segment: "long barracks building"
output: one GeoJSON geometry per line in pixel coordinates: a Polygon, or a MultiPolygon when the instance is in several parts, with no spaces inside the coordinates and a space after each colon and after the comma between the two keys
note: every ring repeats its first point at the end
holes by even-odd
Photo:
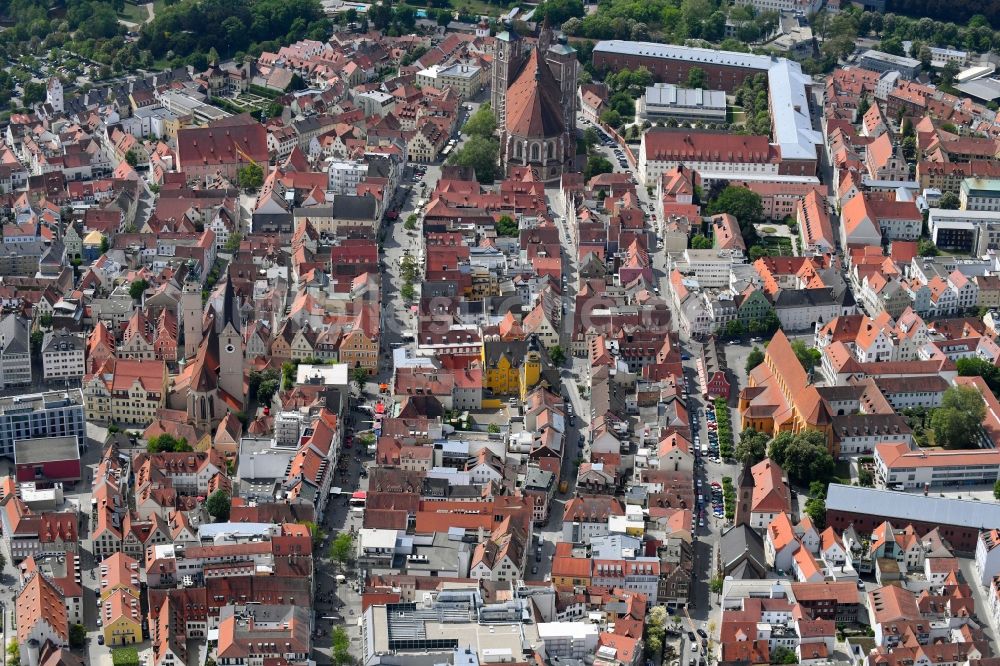
{"type": "Polygon", "coordinates": [[[771,141],[778,159],[778,174],[815,176],[818,162],[818,147],[823,141],[822,134],[813,129],[810,113],[808,91],[812,79],[803,73],[798,63],[782,58],[690,47],[643,42],[607,40],[598,43],[593,50],[593,65],[598,71],[605,70],[635,69],[641,66],[648,69],[656,81],[684,85],[692,68],[697,67],[705,72],[705,88],[732,92],[750,76],[766,74],[768,82],[768,96],[771,119],[771,141]]]}

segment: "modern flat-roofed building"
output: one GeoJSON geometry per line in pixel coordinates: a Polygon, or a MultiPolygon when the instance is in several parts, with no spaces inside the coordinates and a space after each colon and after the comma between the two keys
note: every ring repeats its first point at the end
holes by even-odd
{"type": "Polygon", "coordinates": [[[644,95],[636,101],[636,115],[643,120],[655,121],[671,118],[678,120],[693,121],[726,122],[726,98],[725,91],[683,88],[667,83],[657,83],[651,86],[646,87],[644,95]]]}
{"type": "Polygon", "coordinates": [[[77,438],[78,443],[83,443],[86,437],[83,394],[81,390],[75,389],[66,392],[58,391],[0,398],[0,455],[13,455],[15,441],[44,437],[56,437],[71,436],[77,438]]]}
{"type": "Polygon", "coordinates": [[[401,603],[373,604],[364,611],[361,624],[361,660],[366,665],[377,664],[390,654],[395,658],[420,657],[420,661],[449,659],[459,651],[476,653],[480,664],[501,654],[513,662],[527,661],[529,657],[526,645],[539,641],[539,624],[524,624],[522,620],[527,602],[520,598],[501,604],[484,604],[479,590],[450,586],[443,588],[421,603],[401,603]]]}
{"type": "Polygon", "coordinates": [[[921,68],[920,60],[903,56],[898,56],[875,50],[866,50],[859,58],[858,65],[865,69],[878,72],[898,71],[903,78],[912,80],[916,78],[921,68]]]}
{"type": "Polygon", "coordinates": [[[28,320],[13,314],[9,314],[0,319],[0,388],[6,388],[31,384],[32,380],[32,369],[30,349],[30,324],[28,320]]]}
{"type": "Polygon", "coordinates": [[[959,193],[960,209],[974,211],[1000,211],[1000,179],[990,178],[967,178],[962,181],[959,193]]]}
{"type": "Polygon", "coordinates": [[[936,208],[931,208],[928,215],[928,227],[931,239],[939,248],[952,251],[981,255],[992,249],[1000,249],[1000,211],[952,210],[936,208]]]}
{"type": "Polygon", "coordinates": [[[877,486],[889,488],[915,488],[964,485],[992,484],[997,481],[1000,470],[1000,449],[938,450],[911,449],[910,443],[903,442],[882,443],[874,447],[875,479],[877,486]]]}
{"type": "Polygon", "coordinates": [[[483,87],[484,81],[483,69],[477,65],[457,63],[446,66],[434,65],[416,73],[416,80],[418,85],[432,87],[443,90],[449,88],[458,94],[462,100],[470,99],[480,92],[483,87]]]}
{"type": "Polygon", "coordinates": [[[82,477],[82,470],[78,438],[74,436],[60,436],[18,440],[14,444],[14,455],[17,482],[38,481],[79,481],[82,477]]]}

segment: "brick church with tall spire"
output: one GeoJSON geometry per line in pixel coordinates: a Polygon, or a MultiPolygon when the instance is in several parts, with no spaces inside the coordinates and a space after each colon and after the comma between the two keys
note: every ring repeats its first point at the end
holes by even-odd
{"type": "Polygon", "coordinates": [[[227,275],[221,311],[217,313],[211,305],[203,312],[200,289],[187,288],[182,292],[181,306],[184,323],[184,343],[185,359],[183,367],[177,376],[170,397],[171,408],[187,411],[189,423],[201,430],[214,429],[227,413],[243,411],[246,403],[246,379],[244,369],[245,351],[240,310],[234,290],[231,275],[227,275]]]}
{"type": "Polygon", "coordinates": [[[562,36],[555,42],[546,22],[534,46],[530,46],[510,27],[497,35],[492,73],[491,105],[496,116],[500,140],[500,159],[505,175],[514,167],[530,167],[540,180],[557,181],[564,172],[573,170],[576,153],[576,122],[579,67],[575,51],[562,36]]]}

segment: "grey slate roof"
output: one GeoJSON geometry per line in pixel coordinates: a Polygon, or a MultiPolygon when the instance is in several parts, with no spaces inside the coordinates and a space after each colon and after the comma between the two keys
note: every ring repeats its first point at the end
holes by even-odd
{"type": "Polygon", "coordinates": [[[332,207],[332,217],[336,219],[361,220],[371,220],[375,218],[377,210],[377,202],[375,198],[369,194],[363,195],[335,195],[332,207]]]}
{"type": "Polygon", "coordinates": [[[82,336],[72,333],[65,329],[45,332],[42,348],[43,353],[53,351],[83,351],[86,347],[86,342],[82,336]]]}
{"type": "Polygon", "coordinates": [[[915,521],[980,529],[1000,526],[1000,504],[938,497],[830,483],[826,503],[827,511],[836,510],[846,512],[873,515],[901,521],[915,521]]]}
{"type": "Polygon", "coordinates": [[[779,308],[820,306],[825,306],[840,302],[834,296],[829,289],[821,288],[813,289],[781,289],[775,298],[774,307],[779,308]]]}
{"type": "Polygon", "coordinates": [[[29,325],[27,320],[20,318],[14,314],[10,314],[0,320],[0,339],[2,339],[2,350],[4,354],[28,354],[30,350],[29,325]]]}
{"type": "Polygon", "coordinates": [[[720,555],[723,569],[726,569],[745,555],[748,560],[757,563],[761,571],[766,571],[767,567],[764,551],[763,539],[756,531],[745,525],[736,525],[723,534],[720,543],[720,555]]]}

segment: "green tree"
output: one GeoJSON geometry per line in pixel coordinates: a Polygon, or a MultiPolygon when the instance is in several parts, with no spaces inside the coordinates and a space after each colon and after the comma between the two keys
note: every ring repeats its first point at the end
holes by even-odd
{"type": "Polygon", "coordinates": [[[975,446],[986,411],[985,403],[979,391],[972,387],[964,386],[952,386],[943,393],[941,405],[932,412],[930,419],[930,426],[934,433],[936,445],[952,449],[967,449],[975,446]]]}
{"type": "Polygon", "coordinates": [[[614,169],[613,165],[608,159],[601,155],[597,154],[593,154],[588,159],[584,173],[584,179],[588,181],[595,176],[606,173],[612,173],[614,169]]]}
{"type": "Polygon", "coordinates": [[[375,29],[381,31],[388,27],[393,18],[393,12],[392,7],[382,2],[380,2],[370,6],[367,14],[367,18],[375,29]]]}
{"type": "Polygon", "coordinates": [[[568,20],[575,17],[579,18],[584,16],[584,6],[582,0],[546,0],[538,8],[536,14],[539,18],[547,19],[549,23],[554,26],[561,25],[568,20]]]}
{"type": "Polygon", "coordinates": [[[139,159],[138,154],[135,149],[129,149],[125,155],[125,160],[130,166],[134,168],[138,165],[139,159]]]}
{"type": "Polygon", "coordinates": [[[565,362],[566,358],[565,353],[560,345],[556,345],[548,349],[549,357],[552,363],[557,366],[561,366],[565,362]]]}
{"type": "Polygon", "coordinates": [[[29,81],[23,84],[23,90],[22,101],[24,106],[29,107],[37,103],[43,102],[46,98],[47,94],[46,84],[29,81]]]}
{"type": "Polygon", "coordinates": [[[228,238],[224,246],[224,251],[231,254],[235,254],[239,249],[242,238],[242,234],[238,232],[234,232],[228,238]]]}
{"type": "Polygon", "coordinates": [[[149,287],[149,282],[141,277],[140,279],[133,281],[129,288],[129,294],[133,301],[141,301],[143,295],[149,287]]]}
{"type": "Polygon", "coordinates": [[[753,225],[763,222],[765,218],[762,200],[760,195],[746,188],[728,185],[710,202],[707,208],[709,214],[713,215],[725,213],[731,214],[738,220],[743,238],[747,245],[752,245],[752,241],[756,239],[756,234],[753,225]]]}
{"type": "Polygon", "coordinates": [[[237,173],[237,181],[239,186],[247,190],[256,190],[260,188],[263,183],[264,175],[262,167],[259,164],[251,163],[240,167],[237,173]]]}
{"type": "Polygon", "coordinates": [[[79,648],[83,647],[86,641],[87,631],[85,626],[81,624],[76,623],[69,626],[69,640],[71,648],[79,648]]]}
{"type": "Polygon", "coordinates": [[[297,372],[298,362],[296,359],[282,364],[282,388],[286,391],[291,390],[295,384],[297,372]]]}
{"type": "Polygon", "coordinates": [[[404,283],[400,290],[400,295],[403,297],[405,301],[409,302],[413,301],[416,295],[415,289],[412,283],[406,282],[408,283],[404,283]]]}
{"type": "Polygon", "coordinates": [[[798,659],[796,653],[792,650],[783,646],[778,646],[775,651],[771,656],[770,663],[773,664],[798,664],[798,659]]]}
{"type": "Polygon", "coordinates": [[[748,375],[755,367],[764,362],[764,353],[762,350],[755,346],[748,355],[747,358],[745,368],[748,375]]]}
{"type": "Polygon", "coordinates": [[[979,357],[960,358],[955,362],[957,371],[960,376],[977,376],[983,379],[991,391],[996,395],[1000,390],[1000,368],[985,360],[979,357]]]}
{"type": "Polygon", "coordinates": [[[102,255],[108,252],[110,248],[110,242],[107,237],[102,235],[101,240],[100,247],[100,251],[102,255]]]}
{"type": "Polygon", "coordinates": [[[229,517],[231,506],[231,499],[229,494],[224,490],[220,489],[211,494],[205,502],[205,509],[215,522],[227,522],[229,517]]]}
{"type": "Polygon", "coordinates": [[[726,323],[724,331],[724,338],[731,340],[736,340],[741,338],[746,334],[746,330],[742,323],[738,320],[732,320],[726,323]]]}
{"type": "Polygon", "coordinates": [[[755,464],[765,458],[769,438],[767,434],[756,430],[752,428],[748,428],[740,434],[740,440],[735,449],[735,458],[739,461],[749,460],[751,464],[755,464]]]}
{"type": "Polygon", "coordinates": [[[996,483],[995,481],[993,492],[995,499],[1000,500],[1000,481],[999,479],[996,483]]]}
{"type": "Polygon", "coordinates": [[[404,229],[409,230],[415,230],[418,220],[417,214],[410,214],[404,223],[404,229]]]}
{"type": "Polygon", "coordinates": [[[583,133],[583,139],[588,149],[600,142],[600,137],[596,129],[592,126],[588,126],[583,133]]]}
{"type": "Polygon", "coordinates": [[[519,232],[519,228],[517,223],[514,219],[507,215],[502,215],[497,222],[496,227],[497,235],[503,237],[517,237],[519,232]]]}
{"type": "Polygon", "coordinates": [[[312,521],[303,521],[299,524],[306,526],[309,531],[314,548],[320,544],[321,544],[326,535],[322,528],[312,521]]]}
{"type": "Polygon", "coordinates": [[[193,450],[185,438],[177,438],[167,433],[162,434],[150,437],[147,441],[147,451],[151,453],[172,452],[189,452],[193,450]]]}
{"type": "Polygon", "coordinates": [[[825,435],[821,431],[807,430],[796,434],[786,431],[779,433],[768,445],[768,456],[784,469],[792,482],[801,484],[813,480],[828,481],[834,472],[835,464],[827,448],[825,435]]]}
{"type": "Polygon", "coordinates": [[[691,237],[690,247],[693,249],[710,249],[714,246],[712,240],[701,234],[697,234],[691,237]]]}
{"type": "Polygon", "coordinates": [[[870,101],[866,95],[861,98],[858,104],[857,111],[857,118],[860,120],[867,112],[870,107],[870,101]]]}
{"type": "Polygon", "coordinates": [[[341,564],[347,563],[351,558],[354,546],[353,539],[349,532],[340,532],[333,540],[330,547],[330,557],[335,561],[341,564]]]}
{"type": "Polygon", "coordinates": [[[279,378],[274,378],[272,379],[267,379],[261,382],[257,392],[257,401],[260,406],[268,407],[271,405],[273,398],[279,387],[279,378]]]}
{"type": "Polygon", "coordinates": [[[333,629],[331,633],[332,649],[332,660],[335,666],[345,666],[354,663],[354,657],[352,656],[349,636],[343,627],[339,626],[333,629]]]}
{"type": "Polygon", "coordinates": [[[617,110],[611,109],[603,112],[600,116],[600,121],[609,126],[615,128],[619,127],[622,123],[621,115],[617,110]]]}
{"type": "Polygon", "coordinates": [[[488,103],[480,106],[476,112],[469,117],[462,129],[463,132],[471,137],[479,137],[487,139],[491,139],[497,130],[496,119],[488,103]]]}
{"type": "Polygon", "coordinates": [[[448,162],[455,165],[473,168],[479,182],[485,184],[492,184],[496,177],[497,168],[499,157],[499,146],[497,141],[493,138],[483,136],[473,135],[467,139],[459,150],[452,153],[449,157],[448,162]]]}
{"type": "Polygon", "coordinates": [[[809,347],[801,340],[796,339],[791,342],[792,349],[803,368],[808,372],[812,371],[821,361],[822,357],[822,353],[817,349],[809,347]]]}
{"type": "Polygon", "coordinates": [[[368,380],[369,376],[368,372],[365,368],[357,367],[352,370],[351,376],[359,391],[363,393],[365,384],[368,380]]]}
{"type": "Polygon", "coordinates": [[[925,257],[938,256],[939,251],[935,244],[930,239],[920,238],[918,241],[918,252],[919,256],[925,257]]]}
{"type": "Polygon", "coordinates": [[[943,209],[956,210],[960,207],[960,202],[959,198],[954,192],[946,192],[941,197],[938,203],[938,207],[943,209]]]}
{"type": "Polygon", "coordinates": [[[706,80],[706,72],[700,67],[695,66],[689,69],[685,87],[693,89],[705,88],[706,80]]]}
{"type": "Polygon", "coordinates": [[[804,506],[805,513],[809,516],[813,523],[819,530],[825,528],[826,512],[825,499],[817,497],[808,499],[804,506]]]}
{"type": "Polygon", "coordinates": [[[717,594],[721,594],[723,589],[723,579],[718,576],[713,576],[710,581],[710,588],[711,592],[717,594]]]}
{"type": "Polygon", "coordinates": [[[268,118],[276,118],[281,117],[283,113],[284,107],[280,102],[275,101],[271,101],[268,105],[266,112],[268,118]]]}

